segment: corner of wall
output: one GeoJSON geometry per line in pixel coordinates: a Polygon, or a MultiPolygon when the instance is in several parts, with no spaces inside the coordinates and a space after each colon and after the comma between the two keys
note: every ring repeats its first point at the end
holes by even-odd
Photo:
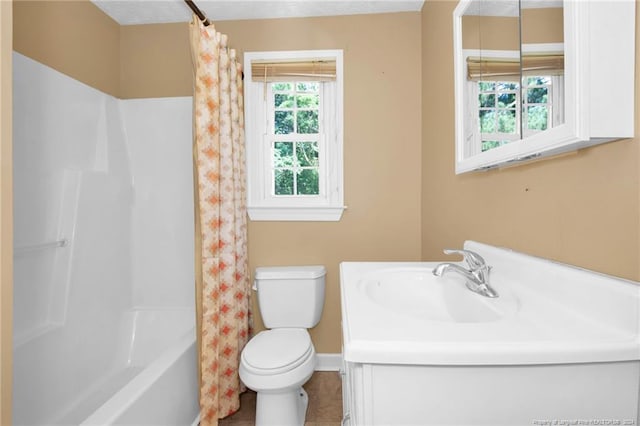
{"type": "Polygon", "coordinates": [[[12,412],[12,317],[13,292],[12,283],[13,269],[12,202],[12,69],[12,51],[13,39],[12,35],[13,5],[12,1],[0,1],[0,154],[0,305],[0,424],[11,424],[12,412]]]}

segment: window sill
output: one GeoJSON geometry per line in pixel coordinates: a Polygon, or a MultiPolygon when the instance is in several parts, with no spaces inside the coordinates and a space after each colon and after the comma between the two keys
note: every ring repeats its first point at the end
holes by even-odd
{"type": "Polygon", "coordinates": [[[253,221],[339,221],[346,206],[334,207],[255,207],[248,207],[249,219],[253,221]]]}

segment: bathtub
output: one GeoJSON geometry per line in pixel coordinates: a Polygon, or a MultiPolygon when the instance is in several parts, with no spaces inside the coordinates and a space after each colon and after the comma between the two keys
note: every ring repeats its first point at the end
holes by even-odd
{"type": "Polygon", "coordinates": [[[93,387],[93,391],[60,421],[63,425],[67,421],[77,424],[78,417],[83,418],[79,425],[186,425],[197,424],[199,412],[198,396],[197,357],[193,309],[137,309],[126,313],[121,325],[121,334],[126,340],[118,349],[118,358],[124,362],[93,387]]]}
{"type": "Polygon", "coordinates": [[[637,283],[474,242],[467,242],[464,247],[481,254],[492,268],[490,282],[500,296],[494,299],[471,293],[461,275],[451,274],[436,278],[432,272],[439,262],[378,263],[374,262],[345,262],[341,264],[344,425],[380,425],[466,425],[518,426],[533,425],[637,425],[639,420],[638,402],[640,387],[640,287],[637,283]]]}
{"type": "Polygon", "coordinates": [[[65,341],[68,334],[79,335],[78,329],[69,334],[62,326],[26,343],[16,349],[15,359],[19,378],[14,407],[14,425],[172,425],[197,425],[199,415],[198,394],[198,372],[194,310],[183,308],[136,308],[123,313],[115,327],[118,338],[105,344],[98,340],[90,341],[88,337],[74,337],[77,344],[59,352],[63,356],[41,349],[47,347],[46,340],[65,341]],[[82,352],[93,353],[106,351],[110,348],[111,361],[103,365],[97,356],[92,363],[83,363],[82,352]],[[59,369],[46,368],[46,361],[38,361],[34,356],[40,356],[49,363],[54,356],[59,369]]]}
{"type": "MultiPolygon", "coordinates": [[[[83,421],[79,425],[165,425],[172,426],[197,424],[199,415],[197,354],[193,310],[158,309],[140,309],[128,313],[123,325],[125,335],[130,336],[129,344],[124,346],[127,361],[125,369],[113,375],[115,384],[123,384],[113,394],[83,421]]],[[[114,386],[103,385],[106,389],[114,386]]]]}

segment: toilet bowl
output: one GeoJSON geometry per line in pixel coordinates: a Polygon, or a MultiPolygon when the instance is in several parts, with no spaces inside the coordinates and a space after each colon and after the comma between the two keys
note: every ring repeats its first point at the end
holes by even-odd
{"type": "Polygon", "coordinates": [[[241,379],[247,387],[257,392],[256,411],[256,426],[303,426],[308,403],[308,397],[301,385],[307,382],[313,373],[316,365],[316,353],[306,329],[276,329],[261,332],[249,341],[241,355],[240,374],[241,379]]]}
{"type": "Polygon", "coordinates": [[[302,386],[312,376],[317,362],[316,353],[307,329],[316,325],[320,318],[324,301],[324,285],[325,269],[321,266],[308,266],[306,267],[281,267],[257,268],[254,288],[258,293],[258,303],[264,324],[268,329],[259,333],[250,340],[242,351],[239,370],[240,378],[247,387],[257,392],[256,411],[256,426],[303,426],[308,404],[308,397],[302,386]]]}

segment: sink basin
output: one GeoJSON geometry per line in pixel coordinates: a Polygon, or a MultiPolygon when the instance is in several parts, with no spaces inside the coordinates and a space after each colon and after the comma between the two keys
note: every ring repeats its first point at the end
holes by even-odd
{"type": "Polygon", "coordinates": [[[344,343],[343,356],[347,362],[414,365],[511,365],[579,363],[640,360],[640,322],[640,287],[635,283],[516,252],[511,250],[469,241],[463,247],[481,255],[491,267],[490,285],[500,294],[498,298],[489,298],[468,290],[464,277],[452,272],[438,278],[431,273],[441,262],[342,262],[340,266],[342,327],[344,343]]]}
{"type": "Polygon", "coordinates": [[[388,311],[392,311],[398,314],[424,320],[463,323],[488,322],[495,321],[515,312],[517,308],[516,300],[508,293],[498,298],[488,298],[473,292],[466,288],[464,277],[450,274],[438,278],[432,274],[432,268],[408,267],[379,270],[372,274],[365,275],[358,284],[358,289],[372,302],[388,311]]]}

